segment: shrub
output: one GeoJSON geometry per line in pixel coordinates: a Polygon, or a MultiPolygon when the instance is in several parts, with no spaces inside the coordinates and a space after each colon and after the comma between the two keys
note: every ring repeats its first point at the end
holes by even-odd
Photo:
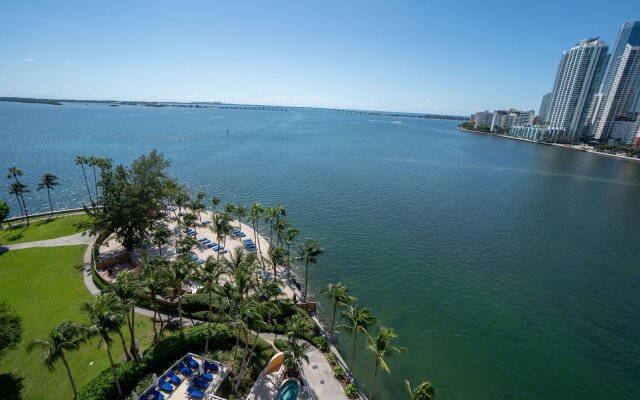
{"type": "Polygon", "coordinates": [[[346,396],[350,399],[357,399],[359,395],[357,389],[354,384],[350,383],[348,384],[347,384],[345,388],[345,392],[346,396]]]}
{"type": "Polygon", "coordinates": [[[337,362],[336,358],[334,354],[330,352],[331,353],[327,353],[326,356],[327,359],[331,365],[336,365],[337,362]]]}
{"type": "Polygon", "coordinates": [[[274,345],[279,351],[283,351],[285,347],[287,341],[283,339],[275,339],[274,341],[274,345]]]}
{"type": "Polygon", "coordinates": [[[340,366],[336,366],[333,370],[333,374],[335,378],[341,381],[344,381],[346,378],[346,374],[344,369],[340,366]]]}
{"type": "Polygon", "coordinates": [[[312,337],[311,343],[316,347],[323,352],[327,351],[329,347],[328,339],[326,337],[319,335],[321,336],[318,336],[312,337]]]}

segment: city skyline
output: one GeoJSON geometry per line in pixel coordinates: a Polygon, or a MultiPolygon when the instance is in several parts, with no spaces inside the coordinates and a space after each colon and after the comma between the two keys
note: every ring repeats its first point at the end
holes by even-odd
{"type": "Polygon", "coordinates": [[[266,6],[259,3],[225,4],[191,3],[187,6],[115,3],[107,7],[71,2],[59,4],[40,3],[36,13],[31,6],[10,3],[0,6],[2,18],[0,33],[13,40],[0,43],[0,96],[53,98],[167,101],[202,101],[364,109],[438,114],[467,115],[481,109],[537,109],[543,94],[550,92],[560,53],[586,37],[599,36],[611,46],[623,22],[639,19],[629,13],[634,2],[620,1],[605,14],[584,5],[578,10],[566,3],[549,19],[547,29],[523,25],[518,18],[530,9],[520,4],[459,5],[408,3],[404,8],[382,3],[326,3],[321,7],[291,3],[266,6]]]}

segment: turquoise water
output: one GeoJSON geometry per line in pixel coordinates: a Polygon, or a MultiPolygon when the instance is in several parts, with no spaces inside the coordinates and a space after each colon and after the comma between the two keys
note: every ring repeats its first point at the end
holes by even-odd
{"type": "MultiPolygon", "coordinates": [[[[62,184],[53,195],[54,207],[74,207],[85,199],[81,169],[73,165],[75,154],[105,155],[124,163],[156,147],[173,160],[172,174],[191,187],[236,203],[286,204],[290,221],[307,236],[319,239],[327,249],[319,265],[311,267],[310,282],[314,293],[329,282],[342,281],[383,323],[394,328],[410,352],[388,359],[393,375],[380,374],[376,385],[380,398],[393,399],[404,393],[403,380],[432,380],[441,399],[640,399],[640,247],[640,164],[551,147],[456,131],[456,122],[311,113],[223,110],[166,109],[72,105],[56,106],[0,103],[0,169],[19,164],[33,193],[27,199],[31,210],[44,211],[48,206],[45,193],[35,193],[35,180],[47,170],[59,174],[62,184]]],[[[359,346],[354,371],[367,389],[372,375],[372,358],[359,346]]],[[[350,350],[350,340],[344,337],[339,345],[345,354],[350,350]]],[[[13,201],[4,191],[1,198],[13,201]]]]}
{"type": "Polygon", "coordinates": [[[294,380],[288,380],[282,385],[278,391],[277,400],[294,400],[298,399],[298,383],[294,380]]]}

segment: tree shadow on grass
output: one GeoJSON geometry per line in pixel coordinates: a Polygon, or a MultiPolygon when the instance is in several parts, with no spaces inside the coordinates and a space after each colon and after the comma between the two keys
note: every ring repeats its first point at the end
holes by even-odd
{"type": "Polygon", "coordinates": [[[0,391],[2,399],[9,400],[22,400],[22,391],[24,387],[23,382],[24,378],[10,373],[0,374],[0,391]]]}

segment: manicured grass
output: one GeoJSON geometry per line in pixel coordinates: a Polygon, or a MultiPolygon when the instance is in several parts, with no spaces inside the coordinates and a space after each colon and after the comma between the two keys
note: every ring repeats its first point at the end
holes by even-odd
{"type": "MultiPolygon", "coordinates": [[[[42,362],[42,353],[37,350],[30,354],[25,353],[28,343],[36,337],[45,337],[49,330],[65,319],[87,324],[88,320],[80,310],[81,303],[91,300],[91,296],[84,286],[81,268],[85,246],[73,246],[13,250],[0,255],[0,300],[4,300],[17,309],[22,318],[23,338],[17,349],[10,351],[0,362],[0,399],[5,394],[11,392],[11,384],[6,374],[11,374],[18,379],[22,378],[22,399],[68,399],[72,397],[70,385],[63,365],[59,364],[53,372],[48,372],[42,362]]],[[[68,353],[68,359],[78,389],[109,365],[105,349],[98,346],[98,339],[84,345],[79,351],[68,353]]],[[[141,348],[147,348],[152,341],[153,331],[150,320],[137,316],[136,332],[137,340],[141,348]]],[[[116,337],[113,349],[114,358],[122,354],[122,347],[116,337]]]]}
{"type": "Polygon", "coordinates": [[[50,239],[71,235],[80,232],[74,224],[76,224],[87,219],[87,215],[72,215],[51,219],[45,218],[33,221],[29,227],[25,225],[16,226],[16,224],[10,228],[5,224],[4,229],[0,230],[0,245],[13,244],[50,239]]]}

